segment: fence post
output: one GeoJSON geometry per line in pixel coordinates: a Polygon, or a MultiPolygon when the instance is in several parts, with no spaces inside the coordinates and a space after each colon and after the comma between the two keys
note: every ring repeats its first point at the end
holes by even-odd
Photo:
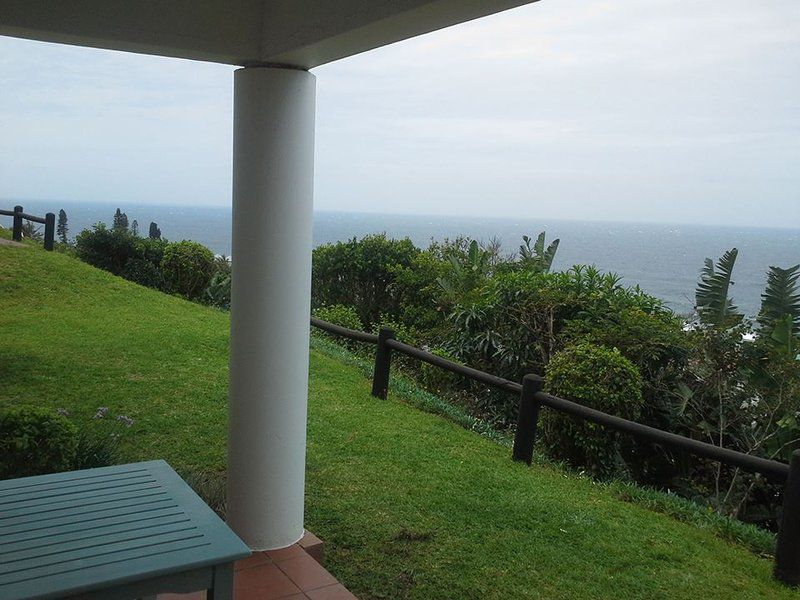
{"type": "Polygon", "coordinates": [[[12,239],[18,242],[22,240],[22,218],[21,214],[24,212],[22,206],[16,205],[13,210],[14,212],[13,220],[12,239]]]}
{"type": "Polygon", "coordinates": [[[386,344],[387,340],[395,338],[395,334],[392,329],[381,327],[379,331],[377,344],[373,379],[372,396],[382,399],[386,399],[388,391],[390,371],[391,355],[391,349],[386,344]]]}
{"type": "Polygon", "coordinates": [[[540,407],[540,403],[535,398],[535,394],[543,389],[544,381],[539,375],[528,374],[523,377],[522,390],[520,395],[519,412],[513,448],[513,461],[523,461],[529,465],[531,464],[536,437],[536,432],[540,407]]]}
{"type": "Polygon", "coordinates": [[[55,226],[55,213],[46,213],[45,220],[44,243],[44,249],[51,252],[54,248],[55,226]]]}
{"type": "Polygon", "coordinates": [[[789,586],[800,586],[800,450],[795,450],[791,458],[789,474],[784,488],[782,517],[777,539],[774,574],[776,579],[789,586]]]}

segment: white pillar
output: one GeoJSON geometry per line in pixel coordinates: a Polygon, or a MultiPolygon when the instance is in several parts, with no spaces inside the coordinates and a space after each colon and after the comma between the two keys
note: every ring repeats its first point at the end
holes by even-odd
{"type": "Polygon", "coordinates": [[[228,484],[227,516],[229,524],[253,550],[278,549],[299,541],[303,531],[312,233],[315,90],[315,78],[309,72],[290,68],[250,67],[235,71],[234,82],[233,212],[228,484]]]}

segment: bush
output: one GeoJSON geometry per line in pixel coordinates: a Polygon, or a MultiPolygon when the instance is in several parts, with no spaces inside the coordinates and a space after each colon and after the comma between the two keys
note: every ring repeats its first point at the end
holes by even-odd
{"type": "Polygon", "coordinates": [[[76,251],[79,258],[91,265],[105,270],[117,275],[121,274],[128,261],[137,256],[137,238],[126,230],[109,230],[104,223],[98,223],[90,229],[83,230],[76,236],[76,251]]]}
{"type": "MultiPolygon", "coordinates": [[[[426,363],[420,363],[420,372],[418,378],[421,384],[430,392],[439,395],[444,395],[451,394],[457,390],[462,378],[454,373],[433,365],[426,363]]],[[[442,348],[432,348],[427,351],[442,358],[459,363],[458,359],[442,348]]]]}
{"type": "Polygon", "coordinates": [[[409,239],[396,240],[387,238],[385,234],[367,236],[358,241],[355,237],[349,241],[323,245],[316,248],[313,253],[312,288],[312,307],[341,304],[355,307],[363,324],[370,329],[385,314],[395,319],[400,313],[402,301],[400,291],[395,284],[398,270],[411,267],[420,251],[409,239]]]}
{"type": "Polygon", "coordinates": [[[63,471],[72,469],[76,458],[77,442],[77,429],[63,416],[39,409],[23,408],[0,411],[0,479],[23,477],[63,471]]]}
{"type": "Polygon", "coordinates": [[[214,270],[214,255],[208,248],[196,242],[185,240],[177,243],[171,243],[166,246],[160,267],[164,278],[166,287],[170,292],[182,295],[188,299],[198,299],[209,284],[214,270]]]}
{"type": "MultiPolygon", "coordinates": [[[[569,322],[565,327],[563,337],[567,345],[583,342],[617,349],[635,365],[642,377],[644,406],[639,421],[645,424],[662,430],[681,432],[680,414],[683,407],[683,399],[678,392],[686,376],[691,348],[691,339],[683,330],[683,322],[668,310],[647,312],[637,307],[624,309],[590,319],[579,318],[569,322]]],[[[680,465],[685,464],[685,460],[678,460],[673,450],[645,441],[633,441],[637,448],[628,464],[638,482],[674,489],[680,465]]]]}
{"type": "Polygon", "coordinates": [[[217,271],[212,277],[207,288],[204,290],[202,299],[205,303],[223,310],[229,310],[231,302],[231,274],[220,271],[217,271]]]}
{"type": "Polygon", "coordinates": [[[137,284],[156,289],[163,289],[164,285],[164,278],[159,268],[149,261],[141,259],[132,259],[126,264],[121,273],[122,277],[137,284]]]}
{"type": "MultiPolygon", "coordinates": [[[[351,329],[362,331],[363,325],[356,311],[353,307],[339,304],[338,305],[324,306],[318,308],[313,311],[314,316],[330,323],[351,329]]],[[[363,343],[333,335],[320,331],[321,334],[346,347],[355,352],[362,350],[363,343]]]]}
{"type": "Polygon", "coordinates": [[[357,312],[353,307],[337,304],[338,305],[324,306],[320,307],[314,310],[314,316],[322,320],[344,327],[360,331],[363,330],[363,325],[359,317],[357,312]]]}
{"type": "Polygon", "coordinates": [[[157,268],[159,268],[163,259],[164,253],[169,242],[163,239],[141,238],[136,238],[135,243],[136,254],[139,259],[146,261],[150,263],[157,268]]]}
{"type": "MultiPolygon", "coordinates": [[[[549,362],[546,373],[546,390],[550,393],[607,413],[631,420],[637,420],[642,411],[642,379],[636,367],[617,350],[583,343],[568,348],[556,354],[549,362]]],[[[619,474],[624,470],[625,464],[619,438],[615,432],[596,424],[550,410],[544,410],[542,417],[542,438],[552,456],[558,460],[565,460],[576,466],[584,466],[594,475],[605,477],[619,474]]]]}

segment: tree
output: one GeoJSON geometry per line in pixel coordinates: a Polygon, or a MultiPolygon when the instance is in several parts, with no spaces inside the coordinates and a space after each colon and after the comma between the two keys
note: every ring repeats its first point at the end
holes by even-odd
{"type": "Polygon", "coordinates": [[[134,219],[131,225],[131,232],[133,235],[138,237],[138,232],[139,228],[138,221],[134,219]]]}
{"type": "Polygon", "coordinates": [[[550,271],[560,240],[556,239],[545,248],[545,240],[546,232],[542,231],[538,236],[536,241],[531,247],[531,238],[528,236],[523,236],[523,243],[519,248],[520,262],[522,266],[535,272],[546,273],[550,271]]]}
{"type": "Polygon", "coordinates": [[[161,231],[155,222],[151,222],[149,228],[149,232],[148,237],[151,239],[161,240],[161,231]]]}
{"type": "Polygon", "coordinates": [[[114,230],[121,230],[125,231],[128,230],[129,224],[127,214],[122,212],[119,207],[117,208],[114,216],[112,228],[114,230]]]}
{"type": "Polygon", "coordinates": [[[67,234],[69,230],[68,225],[67,214],[62,208],[59,212],[57,224],[57,234],[62,244],[67,244],[68,242],[67,234]]]}
{"type": "Polygon", "coordinates": [[[715,266],[711,258],[706,258],[704,267],[701,273],[701,279],[696,289],[696,300],[697,310],[702,323],[716,326],[736,324],[742,320],[742,315],[729,296],[730,287],[734,284],[732,280],[732,273],[738,253],[738,249],[734,248],[724,253],[715,266]]]}

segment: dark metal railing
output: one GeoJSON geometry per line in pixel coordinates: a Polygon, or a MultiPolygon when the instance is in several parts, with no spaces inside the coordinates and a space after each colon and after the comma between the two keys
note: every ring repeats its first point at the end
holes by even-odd
{"type": "Polygon", "coordinates": [[[544,392],[544,378],[531,374],[525,376],[520,384],[455,362],[396,340],[394,330],[382,327],[377,335],[340,326],[312,317],[311,325],[332,334],[352,340],[376,345],[375,364],[373,372],[372,396],[386,400],[389,387],[392,351],[397,352],[438,367],[499,390],[520,396],[519,411],[512,453],[512,459],[531,465],[540,410],[542,406],[645,440],[657,443],[751,472],[763,474],[769,481],[784,484],[783,512],[777,542],[774,573],[776,578],[787,585],[800,586],[800,450],[795,451],[789,464],[757,457],[658,429],[596,410],[544,392]]]}
{"type": "Polygon", "coordinates": [[[41,217],[24,213],[23,207],[18,205],[12,211],[0,209],[0,216],[10,216],[13,218],[12,233],[12,239],[18,242],[22,240],[22,232],[23,220],[39,223],[45,225],[44,238],[44,249],[51,252],[54,248],[55,230],[55,213],[47,213],[45,217],[41,217]]]}

